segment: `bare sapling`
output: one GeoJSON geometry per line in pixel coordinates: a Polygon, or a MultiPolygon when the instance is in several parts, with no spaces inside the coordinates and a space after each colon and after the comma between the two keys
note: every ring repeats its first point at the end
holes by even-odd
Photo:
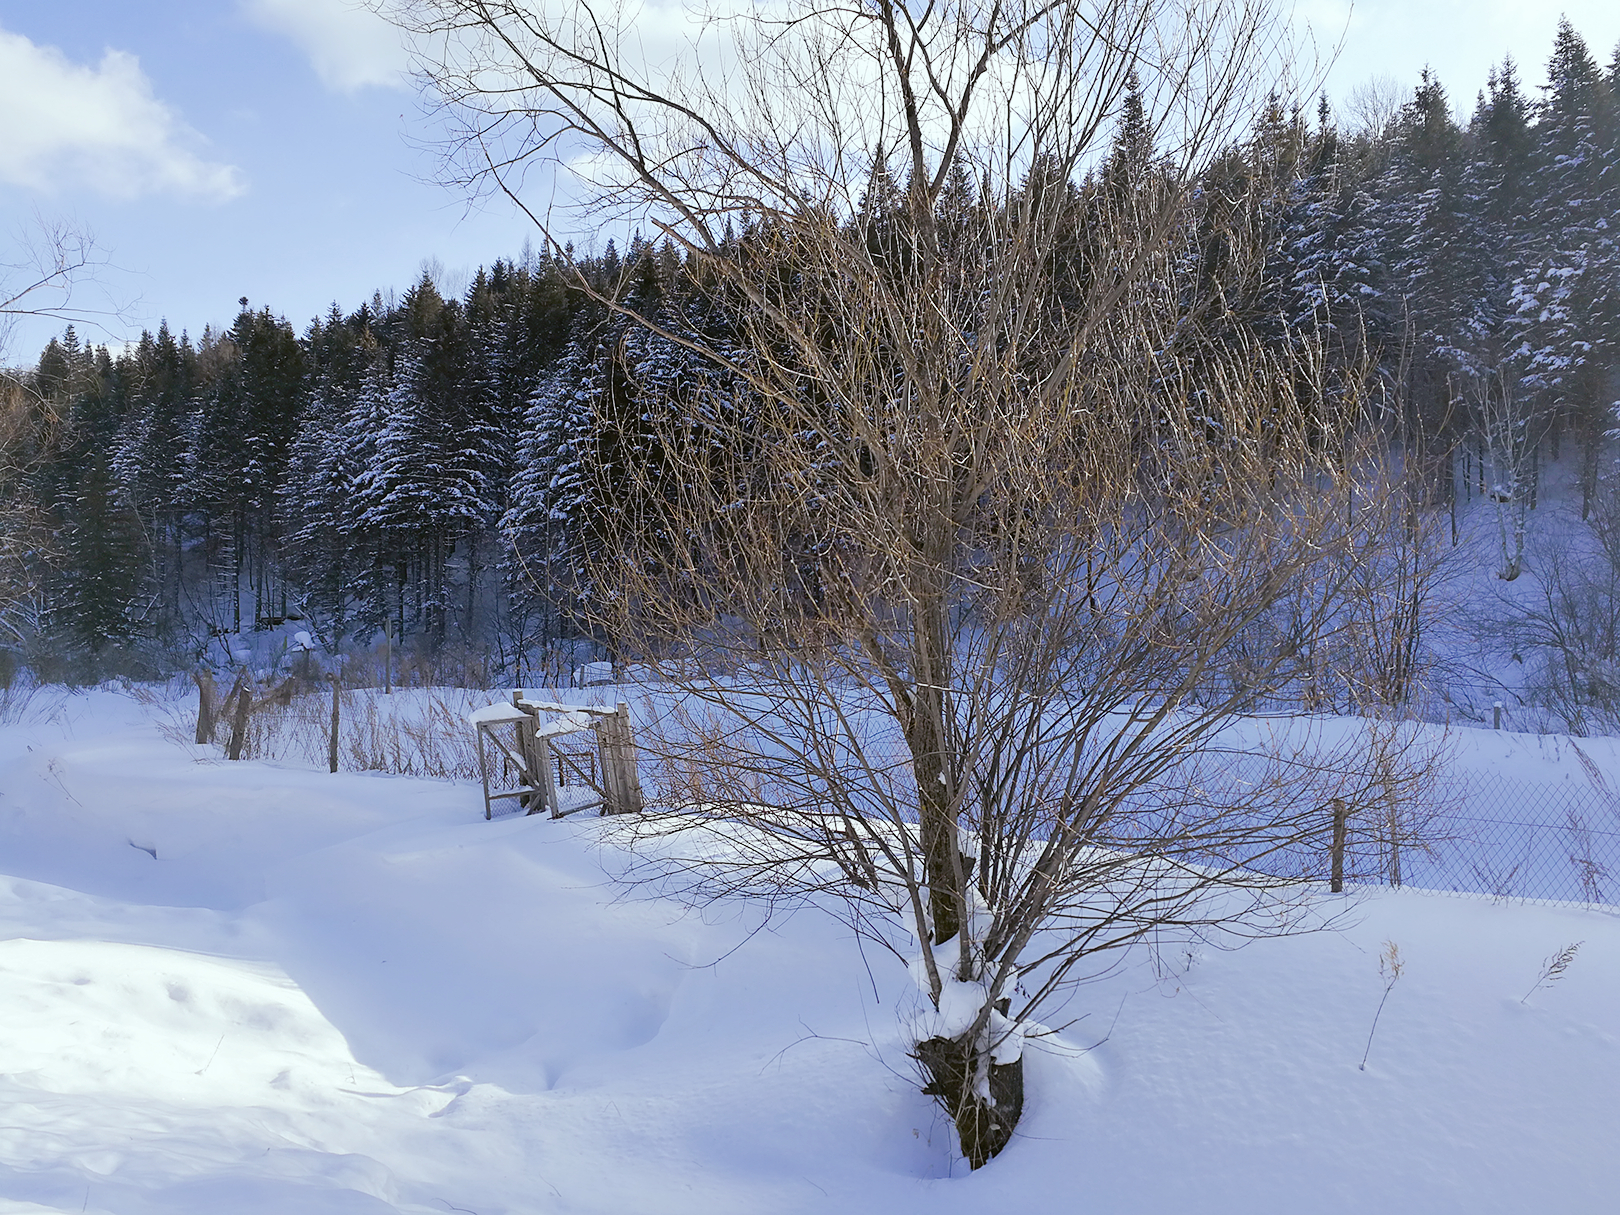
{"type": "Polygon", "coordinates": [[[1422,452],[1408,452],[1402,461],[1389,453],[1370,453],[1362,475],[1365,494],[1385,500],[1359,530],[1359,542],[1352,559],[1352,593],[1347,596],[1343,625],[1324,652],[1322,665],[1335,702],[1361,714],[1387,716],[1406,713],[1426,681],[1431,663],[1429,641],[1447,606],[1439,592],[1452,573],[1453,555],[1445,541],[1441,516],[1423,502],[1430,488],[1424,481],[1422,452]]]}
{"type": "Polygon", "coordinates": [[[1380,954],[1379,963],[1379,972],[1383,985],[1383,991],[1369,1033],[1363,1057],[1358,1068],[1364,1071],[1378,1023],[1384,1006],[1393,988],[1403,973],[1403,963],[1396,942],[1386,941],[1380,954]]]}
{"type": "Polygon", "coordinates": [[[1578,951],[1584,942],[1578,941],[1565,946],[1545,959],[1536,981],[1520,1000],[1521,1004],[1526,1003],[1529,997],[1537,991],[1558,981],[1565,973],[1573,962],[1578,951]]]}
{"type": "Polygon", "coordinates": [[[1540,442],[1547,428],[1547,418],[1536,410],[1534,402],[1518,394],[1507,371],[1483,379],[1478,406],[1489,483],[1488,494],[1495,506],[1500,556],[1497,577],[1504,581],[1516,581],[1524,567],[1526,541],[1540,442]]]}
{"type": "Polygon", "coordinates": [[[1353,815],[1385,803],[1386,784],[1368,773],[1366,739],[1309,723],[1261,733],[1248,716],[1269,697],[1298,687],[1345,620],[1363,528],[1383,525],[1384,498],[1359,492],[1371,445],[1357,389],[1336,390],[1314,348],[1278,352],[1237,328],[1208,266],[1240,279],[1258,273],[1265,249],[1196,209],[1191,183],[1245,117],[1276,41],[1266,4],[1208,2],[786,6],[687,14],[706,55],[643,57],[633,7],[535,6],[510,0],[422,0],[392,9],[437,54],[421,66],[462,129],[467,179],[524,204],[520,167],[550,158],[596,215],[633,215],[674,245],[690,302],[729,319],[721,341],[667,314],[643,315],[579,272],[537,208],[530,211],[575,287],[694,362],[675,389],[624,378],[633,408],[604,402],[580,466],[603,510],[581,564],[585,622],[668,690],[638,737],[663,809],[617,828],[645,850],[640,874],[704,899],[738,896],[823,907],[909,966],[920,988],[913,1054],[975,1169],[1011,1143],[1021,1109],[1025,1040],[1076,985],[1155,933],[1263,934],[1295,926],[1324,863],[1318,807],[1340,797],[1353,815]]]}

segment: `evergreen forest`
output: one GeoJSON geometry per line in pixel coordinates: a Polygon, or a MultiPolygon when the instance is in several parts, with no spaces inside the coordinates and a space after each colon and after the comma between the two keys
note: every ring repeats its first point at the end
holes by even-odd
{"type": "MultiPolygon", "coordinates": [[[[91,343],[70,327],[9,377],[0,584],[0,658],[54,680],[159,674],[229,659],[233,639],[299,622],[329,653],[368,652],[382,639],[459,680],[540,683],[587,659],[618,656],[581,624],[577,606],[591,591],[581,557],[693,454],[663,451],[652,417],[749,406],[681,341],[687,333],[724,346],[736,312],[668,243],[636,235],[586,256],[569,251],[493,261],[458,295],[426,273],[405,292],[330,311],[302,328],[245,298],[229,328],[176,333],[166,323],[119,348],[91,343]]],[[[1620,396],[1620,47],[1606,63],[1564,22],[1538,84],[1505,59],[1469,110],[1430,74],[1381,108],[1370,93],[1355,114],[1274,99],[1245,138],[1207,167],[1178,226],[1178,259],[1165,288],[1199,309],[1221,303],[1202,331],[1286,346],[1308,343],[1377,407],[1374,418],[1438,516],[1479,494],[1534,503],[1536,471],[1550,458],[1576,461],[1584,511],[1603,492],[1603,450],[1620,396]]],[[[1160,168],[1135,94],[1124,105],[1110,157],[1083,180],[1048,181],[1036,164],[1017,190],[1066,190],[1073,222],[1053,275],[1086,275],[1088,217],[1118,191],[1149,191],[1160,168]]],[[[858,224],[875,251],[904,188],[877,162],[858,224]]],[[[737,257],[780,256],[783,281],[792,281],[791,253],[777,254],[768,225],[739,222],[732,237],[737,257]]],[[[961,173],[943,204],[963,211],[1017,205],[961,173]]],[[[746,476],[746,453],[730,452],[730,466],[746,476]]]]}

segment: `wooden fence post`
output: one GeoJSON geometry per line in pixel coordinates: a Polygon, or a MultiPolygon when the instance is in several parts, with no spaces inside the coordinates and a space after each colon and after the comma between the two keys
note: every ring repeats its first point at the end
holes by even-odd
{"type": "Polygon", "coordinates": [[[628,703],[619,702],[615,705],[620,725],[622,774],[627,794],[624,805],[624,813],[640,813],[643,809],[643,797],[639,779],[637,756],[628,703]]]}
{"type": "Polygon", "coordinates": [[[562,817],[560,800],[557,791],[550,737],[536,735],[534,742],[535,777],[537,782],[539,805],[531,806],[529,813],[533,814],[543,807],[549,810],[552,818],[562,817]]]}
{"type": "Polygon", "coordinates": [[[546,808],[545,791],[539,776],[540,765],[539,752],[544,743],[536,737],[539,722],[538,711],[523,706],[523,689],[514,689],[511,695],[513,707],[525,710],[525,718],[514,723],[518,745],[518,751],[524,760],[520,780],[532,790],[527,797],[519,800],[527,815],[539,813],[542,808],[546,808]]]}
{"type": "Polygon", "coordinates": [[[1390,856],[1389,884],[1397,888],[1402,885],[1402,875],[1401,871],[1399,805],[1392,788],[1386,783],[1386,790],[1390,856]]]}
{"type": "Polygon", "coordinates": [[[639,813],[644,806],[638,777],[634,742],[627,702],[618,702],[614,714],[601,718],[597,724],[601,760],[604,798],[603,814],[639,813]]]}
{"type": "Polygon", "coordinates": [[[328,756],[329,764],[329,772],[334,774],[338,771],[339,751],[340,703],[340,680],[337,672],[331,675],[332,694],[328,756]]]}
{"type": "Polygon", "coordinates": [[[1347,806],[1343,799],[1335,798],[1331,800],[1332,812],[1331,876],[1330,889],[1334,894],[1343,892],[1344,870],[1344,859],[1347,831],[1347,806]]]}
{"type": "Polygon", "coordinates": [[[618,790],[617,783],[618,769],[614,727],[615,717],[600,717],[592,723],[597,736],[601,775],[603,800],[600,814],[605,815],[617,813],[618,801],[618,790]]]}
{"type": "Polygon", "coordinates": [[[477,741],[479,765],[484,798],[486,822],[492,818],[492,809],[489,785],[489,774],[486,750],[485,730],[481,722],[475,726],[475,733],[477,741]]]}
{"type": "Polygon", "coordinates": [[[232,761],[240,760],[247,725],[252,706],[252,691],[247,668],[243,667],[239,673],[232,692],[236,702],[232,719],[232,728],[227,750],[227,758],[232,761]]]}
{"type": "Polygon", "coordinates": [[[199,707],[195,738],[197,744],[210,743],[213,739],[215,730],[217,689],[211,674],[205,669],[199,668],[193,672],[192,677],[196,683],[199,691],[199,707]]]}

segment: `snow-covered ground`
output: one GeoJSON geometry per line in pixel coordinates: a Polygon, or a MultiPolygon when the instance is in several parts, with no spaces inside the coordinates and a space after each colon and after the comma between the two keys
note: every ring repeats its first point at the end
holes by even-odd
{"type": "MultiPolygon", "coordinates": [[[[1620,1189],[1620,919],[1605,911],[1403,891],[1358,894],[1334,930],[1223,951],[1173,945],[1076,994],[1063,1033],[1030,1051],[1028,1110],[1013,1146],[974,1176],[953,1156],[951,1130],[917,1086],[898,1015],[914,997],[898,963],[861,954],[843,927],[811,911],[761,927],[746,907],[694,912],[669,902],[624,898],[602,875],[601,820],[484,819],[476,785],[219,761],[164,737],[153,709],[116,692],[95,692],[0,731],[0,1212],[237,1215],[394,1211],[671,1213],[1087,1211],[1106,1212],[1610,1212],[1620,1189]],[[1378,965],[1389,941],[1404,963],[1359,1070],[1384,985],[1378,965]],[[1523,999],[1551,953],[1582,941],[1568,972],[1523,999]]],[[[1565,766],[1549,744],[1500,734],[1471,741],[1482,764],[1565,766]]]]}

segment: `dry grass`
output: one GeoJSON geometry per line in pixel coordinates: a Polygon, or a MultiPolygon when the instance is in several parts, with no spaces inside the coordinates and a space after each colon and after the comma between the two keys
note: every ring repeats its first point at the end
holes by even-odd
{"type": "MultiPolygon", "coordinates": [[[[479,778],[476,741],[466,713],[489,702],[489,692],[456,688],[406,689],[387,696],[377,689],[348,690],[340,693],[339,764],[341,771],[377,771],[398,775],[470,780],[479,778]]],[[[287,706],[269,705],[251,715],[242,758],[279,760],[327,766],[331,707],[330,693],[323,690],[293,697],[287,706]]]]}
{"type": "MultiPolygon", "coordinates": [[[[406,776],[475,781],[480,779],[476,735],[466,715],[499,699],[502,693],[458,687],[397,689],[391,696],[376,688],[351,689],[340,692],[339,766],[342,771],[371,771],[406,776]]],[[[268,705],[252,713],[243,747],[242,758],[291,762],[326,768],[328,761],[331,695],[327,688],[293,696],[287,705],[268,705]]],[[[170,712],[166,735],[189,746],[197,720],[194,694],[180,712],[170,712]]],[[[530,694],[553,700],[578,699],[578,692],[535,689],[530,694]]],[[[221,754],[229,732],[229,723],[221,721],[213,750],[221,754]]],[[[495,786],[504,787],[501,771],[491,773],[495,786]]]]}
{"type": "Polygon", "coordinates": [[[47,689],[28,681],[20,680],[9,680],[0,684],[0,725],[39,724],[54,719],[63,708],[65,697],[61,689],[47,689]]]}

